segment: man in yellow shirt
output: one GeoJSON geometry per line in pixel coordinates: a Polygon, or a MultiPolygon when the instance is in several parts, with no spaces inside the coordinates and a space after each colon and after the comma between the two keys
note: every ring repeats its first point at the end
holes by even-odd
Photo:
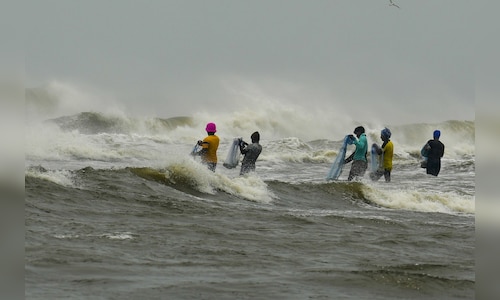
{"type": "MultiPolygon", "coordinates": [[[[381,132],[381,138],[383,142],[382,146],[377,149],[377,154],[381,156],[381,163],[378,170],[370,174],[370,178],[374,181],[377,181],[383,175],[386,182],[390,182],[391,180],[392,162],[394,149],[392,141],[390,140],[391,132],[388,128],[384,128],[381,132]]],[[[372,159],[376,159],[373,156],[372,159]]]]}
{"type": "Polygon", "coordinates": [[[202,148],[199,152],[195,153],[195,155],[200,155],[202,162],[206,164],[209,169],[214,172],[216,168],[217,162],[217,151],[219,144],[219,136],[215,135],[216,129],[216,125],[213,123],[208,123],[206,126],[207,137],[203,141],[199,140],[198,143],[202,148]]]}

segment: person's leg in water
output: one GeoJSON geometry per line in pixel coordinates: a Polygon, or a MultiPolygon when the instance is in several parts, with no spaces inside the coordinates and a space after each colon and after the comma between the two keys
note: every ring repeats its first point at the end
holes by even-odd
{"type": "Polygon", "coordinates": [[[360,160],[354,160],[352,163],[351,169],[348,177],[348,181],[352,181],[355,177],[363,177],[365,172],[366,172],[367,166],[367,162],[360,160]]]}
{"type": "Polygon", "coordinates": [[[213,172],[215,172],[216,166],[218,164],[209,162],[207,164],[208,169],[212,171],[213,172]]]}

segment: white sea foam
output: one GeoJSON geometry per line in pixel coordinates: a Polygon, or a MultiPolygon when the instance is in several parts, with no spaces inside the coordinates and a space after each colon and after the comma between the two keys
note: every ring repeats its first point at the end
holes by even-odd
{"type": "MultiPolygon", "coordinates": [[[[110,139],[117,139],[121,137],[103,136],[101,140],[78,135],[90,129],[102,133],[114,134],[121,133],[128,135],[115,146],[134,147],[138,140],[154,147],[156,142],[168,144],[173,143],[192,144],[206,135],[204,130],[206,122],[215,122],[217,126],[217,134],[223,143],[237,137],[247,140],[253,131],[260,131],[263,144],[282,141],[286,150],[295,157],[299,157],[304,153],[309,155],[303,144],[315,140],[341,141],[346,134],[350,134],[357,125],[365,126],[369,143],[381,143],[380,130],[387,126],[391,129],[396,156],[400,158],[407,158],[418,153],[423,144],[432,137],[432,133],[436,128],[442,131],[441,140],[446,144],[446,157],[475,155],[475,128],[474,121],[438,121],[434,123],[425,123],[394,125],[377,120],[376,115],[369,121],[359,120],[354,116],[349,116],[342,112],[342,104],[336,102],[328,106],[311,105],[315,101],[304,101],[300,104],[293,104],[281,97],[267,95],[262,91],[252,86],[239,87],[233,91],[234,96],[242,99],[232,110],[222,110],[214,111],[201,107],[193,109],[188,121],[160,119],[155,116],[137,116],[121,107],[116,100],[104,93],[62,82],[55,81],[42,88],[27,89],[27,143],[28,152],[42,150],[44,146],[49,146],[48,156],[61,153],[54,145],[61,145],[78,157],[81,150],[83,156],[98,160],[115,159],[126,152],[111,148],[107,143],[110,139]],[[45,123],[41,125],[40,120],[80,114],[84,112],[95,112],[76,119],[81,122],[66,123],[61,128],[65,133],[46,127],[55,126],[45,123]],[[64,143],[78,145],[78,149],[73,149],[64,143]],[[102,146],[106,150],[100,154],[98,148],[102,146]],[[84,147],[92,148],[84,151],[84,147]],[[69,127],[72,134],[68,134],[69,127]],[[83,127],[72,128],[78,125],[83,127]]],[[[130,155],[140,156],[140,151],[130,155]]]]}
{"type": "Polygon", "coordinates": [[[384,207],[388,208],[428,212],[461,213],[474,214],[475,210],[475,196],[471,196],[455,193],[457,192],[443,192],[434,190],[428,191],[421,189],[406,189],[390,188],[376,188],[368,185],[364,187],[364,194],[367,199],[384,207]]]}
{"type": "Polygon", "coordinates": [[[74,177],[72,173],[68,170],[41,170],[37,168],[30,168],[24,173],[34,178],[38,178],[53,182],[59,185],[64,186],[74,186],[75,183],[73,179],[74,177]]]}

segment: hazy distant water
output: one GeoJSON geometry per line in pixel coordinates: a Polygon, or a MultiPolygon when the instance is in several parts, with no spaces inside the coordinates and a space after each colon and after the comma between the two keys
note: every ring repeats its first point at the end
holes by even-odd
{"type": "MultiPolygon", "coordinates": [[[[258,162],[257,173],[247,177],[238,176],[239,169],[225,169],[220,162],[215,175],[188,155],[195,141],[203,136],[198,125],[189,119],[137,121],[125,118],[112,118],[99,114],[83,114],[28,128],[25,177],[26,207],[26,299],[410,299],[474,299],[475,181],[474,122],[451,121],[439,124],[447,147],[440,177],[429,177],[418,167],[420,146],[428,139],[430,125],[416,124],[392,128],[396,154],[392,183],[368,181],[368,176],[361,182],[328,182],[324,179],[340,145],[341,136],[310,140],[291,136],[277,137],[278,133],[266,134],[266,128],[260,129],[264,150],[258,162]]],[[[221,130],[219,161],[223,161],[232,138],[239,135],[221,130]]],[[[379,128],[367,128],[370,142],[377,142],[379,128]]],[[[349,165],[340,178],[345,179],[349,165]]]]}

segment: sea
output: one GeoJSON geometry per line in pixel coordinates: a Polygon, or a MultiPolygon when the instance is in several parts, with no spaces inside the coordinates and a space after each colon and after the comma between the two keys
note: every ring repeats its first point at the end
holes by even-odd
{"type": "MultiPolygon", "coordinates": [[[[237,111],[212,112],[195,109],[191,116],[134,116],[130,114],[93,110],[58,115],[49,109],[53,103],[37,93],[38,106],[27,114],[25,135],[25,299],[441,299],[475,299],[475,120],[447,120],[430,123],[392,124],[365,122],[346,116],[337,118],[311,113],[290,105],[272,103],[237,111]],[[346,135],[360,125],[365,127],[369,143],[381,144],[380,131],[387,126],[392,132],[394,155],[391,182],[369,180],[368,173],[357,181],[347,182],[350,164],[345,165],[339,179],[331,182],[326,177],[346,135]],[[229,170],[222,165],[235,137],[249,142],[253,131],[260,131],[263,150],[256,164],[256,172],[240,177],[239,166],[229,170]],[[216,123],[220,144],[216,172],[211,172],[191,152],[196,142],[206,137],[205,126],[209,122],[216,123]],[[436,129],[441,130],[445,151],[439,176],[429,176],[420,166],[420,150],[436,129]]],[[[346,153],[355,151],[351,144],[346,153]]]]}

